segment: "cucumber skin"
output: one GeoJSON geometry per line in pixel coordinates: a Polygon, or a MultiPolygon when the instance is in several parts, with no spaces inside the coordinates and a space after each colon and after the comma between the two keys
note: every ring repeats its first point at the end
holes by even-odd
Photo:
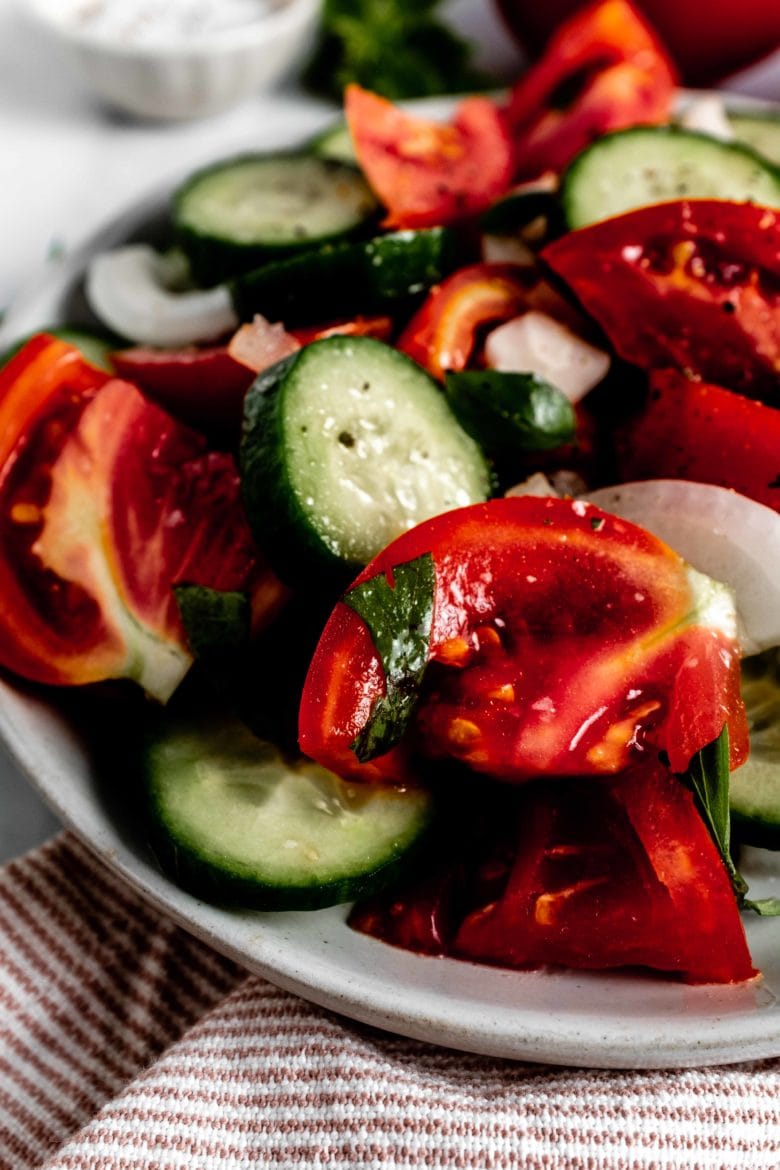
{"type": "Polygon", "coordinates": [[[780,823],[771,823],[757,818],[744,816],[731,807],[731,821],[733,832],[738,843],[775,851],[780,850],[780,823]]]}
{"type": "MultiPolygon", "coordinates": [[[[577,155],[564,172],[560,186],[560,199],[565,225],[573,231],[599,221],[591,217],[584,219],[572,213],[578,182],[578,173],[584,166],[592,152],[601,149],[617,140],[626,139],[630,136],[651,132],[653,138],[664,136],[671,140],[698,140],[710,145],[718,141],[701,132],[671,126],[641,126],[611,132],[598,138],[577,155]]],[[[769,160],[742,142],[718,142],[725,151],[737,153],[756,164],[760,169],[772,175],[777,182],[778,200],[776,206],[780,209],[780,169],[769,160]]],[[[644,206],[670,201],[671,196],[660,199],[651,199],[642,204],[637,204],[603,218],[613,218],[644,206]]],[[[693,192],[678,198],[695,199],[699,197],[693,192]]]]}
{"type": "Polygon", "coordinates": [[[772,110],[746,110],[744,111],[727,111],[727,119],[734,132],[737,141],[753,150],[763,158],[780,167],[780,115],[772,110]],[[771,150],[762,150],[761,147],[766,140],[771,140],[771,150]],[[762,133],[759,138],[755,132],[760,128],[769,132],[762,133]]]}
{"type": "MultiPolygon", "coordinates": [[[[150,764],[156,743],[170,732],[170,712],[156,712],[147,715],[137,760],[141,776],[145,808],[143,818],[148,844],[162,872],[178,886],[202,900],[230,908],[241,908],[271,912],[317,910],[354,901],[379,893],[402,877],[406,878],[423,862],[438,826],[437,800],[431,798],[416,836],[409,842],[401,842],[397,850],[372,870],[328,882],[284,887],[265,885],[250,877],[219,866],[202,858],[184,835],[176,836],[171,832],[162,813],[154,771],[150,764]]],[[[200,694],[187,717],[180,706],[176,720],[196,718],[204,725],[214,718],[212,704],[219,701],[200,694]]]]}
{"type": "Polygon", "coordinates": [[[212,904],[269,912],[320,910],[330,906],[345,904],[377,894],[411,872],[423,860],[432,830],[433,816],[414,842],[400,848],[399,852],[371,871],[359,876],[352,876],[328,883],[284,888],[265,886],[245,876],[218,869],[204,860],[183,840],[174,839],[162,826],[154,793],[149,786],[148,843],[161,869],[176,885],[197,897],[212,904]]]}
{"type": "MultiPolygon", "coordinates": [[[[329,240],[353,238],[367,231],[378,220],[379,208],[374,216],[348,232],[337,232],[331,236],[285,244],[246,244],[220,239],[202,232],[190,224],[183,222],[181,207],[191,188],[204,178],[227,167],[270,156],[248,153],[215,163],[197,171],[173,194],[172,217],[177,242],[187,257],[193,277],[199,286],[208,288],[269,263],[284,259],[313,248],[318,248],[329,240]]],[[[334,170],[348,168],[360,174],[359,169],[348,162],[317,155],[325,166],[331,164],[334,170]]],[[[274,154],[275,159],[305,157],[309,152],[291,151],[274,154]]]]}
{"type": "Polygon", "coordinates": [[[332,592],[334,601],[363,565],[346,564],[322,542],[311,527],[294,491],[284,455],[284,381],[299,359],[301,352],[292,354],[259,374],[245,396],[242,435],[239,455],[242,489],[246,513],[256,539],[281,579],[294,585],[314,574],[320,576],[322,588],[332,592]]]}
{"type": "Polygon", "coordinates": [[[320,323],[324,320],[382,311],[410,312],[426,291],[455,269],[463,258],[457,236],[448,228],[432,228],[419,231],[400,231],[358,242],[331,244],[262,266],[231,281],[229,285],[234,307],[241,320],[248,321],[257,313],[290,326],[320,323]]]}

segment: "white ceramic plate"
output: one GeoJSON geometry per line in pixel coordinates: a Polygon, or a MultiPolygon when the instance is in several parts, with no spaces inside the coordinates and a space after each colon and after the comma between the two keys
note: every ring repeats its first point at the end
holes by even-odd
{"type": "MultiPolygon", "coordinates": [[[[483,1054],[563,1064],[603,1067],[681,1067],[733,1062],[780,1055],[780,921],[745,919],[752,955],[764,978],[760,982],[740,987],[690,987],[650,976],[564,972],[519,973],[402,952],[347,928],[344,906],[314,913],[267,914],[222,910],[200,902],[176,887],[158,871],[137,827],[117,813],[108,767],[98,767],[71,719],[32,690],[18,689],[0,679],[0,731],[20,765],[65,824],[152,903],[190,931],[278,985],[349,1017],[426,1041],[483,1054]]],[[[65,318],[72,322],[86,318],[78,282],[88,254],[148,230],[164,203],[157,196],[110,223],[12,312],[0,337],[0,347],[24,333],[65,318]]],[[[780,858],[755,850],[744,865],[753,897],[780,896],[780,858]]],[[[122,732],[130,742],[134,727],[130,716],[122,732]]]]}

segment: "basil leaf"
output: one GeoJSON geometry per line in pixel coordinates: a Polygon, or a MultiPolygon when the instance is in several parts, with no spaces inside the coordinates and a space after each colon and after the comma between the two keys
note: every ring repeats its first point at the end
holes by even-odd
{"type": "Polygon", "coordinates": [[[445,374],[445,395],[461,426],[492,456],[515,456],[519,454],[552,450],[574,440],[576,436],[576,415],[573,406],[562,392],[545,380],[532,373],[518,373],[490,370],[472,370],[445,374]]]}
{"type": "Polygon", "coordinates": [[[742,904],[744,908],[752,910],[764,917],[769,917],[780,916],[780,898],[771,897],[757,900],[749,900],[745,899],[742,904]]]}
{"type": "Polygon", "coordinates": [[[200,585],[181,584],[174,587],[174,593],[189,646],[194,656],[207,663],[222,662],[243,649],[250,640],[251,610],[249,599],[243,592],[223,591],[200,585]]]}
{"type": "Polygon", "coordinates": [[[435,572],[432,554],[428,554],[392,568],[392,587],[384,572],[355,587],[342,599],[367,625],[385,673],[386,693],[375,701],[367,721],[351,746],[359,761],[364,762],[386,753],[402,739],[409,725],[416,706],[424,673],[429,660],[435,591],[435,572]]]}
{"type": "Polygon", "coordinates": [[[769,898],[753,900],[747,898],[748,884],[736,868],[730,852],[729,769],[729,750],[728,731],[726,725],[717,739],[696,754],[684,778],[693,790],[700,811],[720,852],[741,908],[753,911],[764,917],[780,916],[780,898],[769,898]]]}
{"type": "Polygon", "coordinates": [[[692,760],[685,778],[695,795],[699,809],[720,852],[738,898],[743,899],[749,887],[736,868],[730,850],[729,771],[729,741],[727,725],[723,729],[718,738],[698,752],[692,760]]]}

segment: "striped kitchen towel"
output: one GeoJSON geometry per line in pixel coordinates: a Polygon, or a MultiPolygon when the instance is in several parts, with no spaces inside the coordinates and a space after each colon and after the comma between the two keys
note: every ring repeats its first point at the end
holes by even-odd
{"type": "Polygon", "coordinates": [[[341,1019],[249,975],[154,912],[67,833],[0,872],[0,1169],[107,1170],[148,1167],[157,1170],[232,1170],[297,1167],[564,1168],[622,1170],[771,1170],[780,1166],[780,1060],[701,1070],[618,1072],[550,1068],[462,1054],[399,1038],[341,1019]]]}

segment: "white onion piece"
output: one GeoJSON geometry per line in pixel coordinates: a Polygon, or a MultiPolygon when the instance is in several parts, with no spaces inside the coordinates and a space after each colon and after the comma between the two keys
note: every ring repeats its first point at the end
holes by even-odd
{"type": "Polygon", "coordinates": [[[256,314],[252,321],[241,326],[229,341],[228,352],[233,359],[257,373],[265,370],[277,362],[302,348],[300,342],[285,330],[284,326],[281,322],[272,323],[260,314],[256,314]]]}
{"type": "Polygon", "coordinates": [[[745,655],[780,645],[780,514],[732,490],[712,485],[679,480],[648,480],[609,487],[587,493],[585,498],[607,511],[640,525],[666,542],[696,569],[731,587],[735,595],[740,627],[740,641],[745,655]]]}
{"type": "Polygon", "coordinates": [[[724,101],[719,95],[713,94],[692,99],[685,108],[679,120],[679,125],[688,130],[703,133],[723,141],[733,141],[735,137],[734,131],[728,119],[724,101]]]}
{"type": "Polygon", "coordinates": [[[176,292],[167,287],[165,258],[147,244],[133,244],[96,256],[87,267],[86,295],[91,308],[103,323],[124,337],[137,343],[165,347],[176,347],[215,339],[236,329],[238,322],[227,287],[220,286],[207,290],[176,292]]]}
{"type": "Polygon", "coordinates": [[[562,323],[539,311],[532,310],[497,327],[486,337],[485,354],[488,367],[505,372],[534,373],[561,390],[572,403],[576,403],[604,378],[609,368],[610,358],[606,353],[589,344],[562,323]]]}
{"type": "Polygon", "coordinates": [[[525,268],[533,268],[536,264],[536,256],[527,244],[518,236],[490,234],[486,234],[482,236],[481,250],[482,260],[487,263],[505,263],[512,264],[525,268]]]}

